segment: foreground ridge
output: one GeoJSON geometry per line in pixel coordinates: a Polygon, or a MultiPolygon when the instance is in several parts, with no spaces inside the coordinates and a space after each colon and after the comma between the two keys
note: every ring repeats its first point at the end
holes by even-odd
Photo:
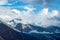
{"type": "Polygon", "coordinates": [[[4,22],[1,22],[0,25],[0,36],[5,40],[38,40],[38,39],[34,37],[27,34],[22,33],[19,31],[15,31],[17,30],[12,28],[4,22]]]}

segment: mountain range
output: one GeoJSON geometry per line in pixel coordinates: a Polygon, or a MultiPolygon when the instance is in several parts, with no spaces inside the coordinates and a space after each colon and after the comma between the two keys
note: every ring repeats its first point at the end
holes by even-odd
{"type": "Polygon", "coordinates": [[[19,32],[17,30],[10,28],[12,27],[7,27],[9,26],[4,23],[0,23],[0,37],[1,35],[0,39],[3,40],[38,40],[38,39],[30,35],[19,32]]]}
{"type": "Polygon", "coordinates": [[[41,27],[36,25],[32,25],[32,24],[22,24],[22,23],[18,23],[15,28],[23,32],[22,32],[30,35],[35,37],[38,38],[39,40],[60,40],[60,27],[57,26],[50,26],[46,28],[41,27]],[[24,26],[26,27],[23,29],[24,26]],[[25,25],[23,26],[23,25],[25,25]]]}
{"type": "Polygon", "coordinates": [[[27,33],[31,31],[35,30],[39,32],[44,32],[42,31],[51,32],[55,33],[56,31],[60,32],[60,27],[56,26],[50,26],[46,28],[41,27],[36,25],[28,24],[26,24],[18,23],[15,28],[19,30],[27,33]]]}
{"type": "Polygon", "coordinates": [[[11,27],[11,25],[8,25],[8,24],[4,22],[0,22],[0,39],[3,40],[60,40],[60,27],[54,26],[52,26],[45,28],[35,25],[29,24],[18,23],[16,26],[17,27],[11,27]]]}

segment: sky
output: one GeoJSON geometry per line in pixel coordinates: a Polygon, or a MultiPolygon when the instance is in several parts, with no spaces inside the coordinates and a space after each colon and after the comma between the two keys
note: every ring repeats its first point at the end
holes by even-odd
{"type": "MultiPolygon", "coordinates": [[[[32,24],[37,25],[43,27],[56,26],[60,26],[60,0],[27,0],[29,1],[25,0],[0,0],[0,20],[10,21],[13,20],[17,23],[22,22],[20,23],[28,24],[32,24]],[[18,19],[22,19],[22,21],[20,20],[16,20],[18,19]]],[[[12,22],[9,24],[14,25],[14,23],[12,22]]]]}

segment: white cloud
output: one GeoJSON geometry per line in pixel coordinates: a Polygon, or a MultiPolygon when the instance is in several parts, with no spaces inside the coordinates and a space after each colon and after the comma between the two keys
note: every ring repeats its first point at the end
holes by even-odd
{"type": "Polygon", "coordinates": [[[0,0],[0,5],[3,5],[7,3],[9,1],[7,0],[0,0]]]}
{"type": "Polygon", "coordinates": [[[36,30],[33,30],[28,33],[30,34],[31,33],[35,33],[46,34],[52,34],[49,32],[44,32],[46,31],[40,32],[36,30]]]}
{"type": "Polygon", "coordinates": [[[33,30],[28,33],[41,33],[37,31],[37,30],[33,30]]]}
{"type": "Polygon", "coordinates": [[[10,16],[6,15],[0,15],[0,19],[3,20],[9,21],[12,20],[10,16]]]}
{"type": "Polygon", "coordinates": [[[48,11],[48,8],[43,8],[39,13],[35,14],[34,13],[32,9],[32,12],[27,13],[25,10],[24,13],[23,12],[21,19],[22,17],[22,22],[27,23],[35,23],[37,25],[45,27],[52,26],[53,25],[58,26],[58,24],[60,21],[58,21],[50,18],[55,18],[53,17],[58,16],[59,12],[56,10],[54,10],[51,12],[48,11]]]}
{"type": "Polygon", "coordinates": [[[14,19],[17,18],[19,14],[16,13],[9,8],[3,7],[3,6],[0,6],[0,20],[3,20],[6,21],[7,23],[10,23],[12,25],[14,24],[12,22],[10,23],[9,21],[13,20],[14,19]],[[12,23],[12,24],[11,23],[12,23]]]}
{"type": "Polygon", "coordinates": [[[51,26],[54,25],[56,26],[59,21],[52,19],[50,18],[55,18],[53,17],[58,16],[58,11],[56,10],[54,10],[51,12],[48,11],[48,8],[45,8],[41,10],[36,17],[38,19],[34,19],[36,20],[38,25],[45,27],[51,26]]]}
{"type": "Polygon", "coordinates": [[[25,0],[19,0],[21,1],[29,4],[40,5],[45,6],[49,6],[51,5],[47,2],[49,1],[43,0],[27,0],[29,1],[25,0]]]}
{"type": "Polygon", "coordinates": [[[0,5],[13,5],[17,3],[17,1],[15,0],[10,0],[12,1],[8,0],[0,0],[0,5]],[[10,4],[10,2],[11,2],[11,3],[10,4]]]}
{"type": "Polygon", "coordinates": [[[36,13],[35,14],[33,10],[37,10],[36,9],[32,7],[33,8],[26,6],[28,7],[24,7],[24,9],[28,10],[27,11],[23,10],[25,11],[20,11],[16,9],[7,9],[3,7],[0,7],[0,13],[1,19],[2,17],[5,21],[8,17],[9,21],[10,19],[14,19],[16,23],[17,22],[21,22],[25,24],[31,23],[30,24],[36,23],[35,24],[40,26],[43,27],[47,27],[52,25],[56,26],[60,26],[59,23],[60,25],[60,21],[57,20],[59,19],[53,19],[56,17],[60,16],[59,13],[59,11],[55,10],[54,10],[51,12],[47,11],[50,10],[48,8],[44,8],[41,10],[39,11],[41,12],[36,13]],[[17,19],[22,19],[22,21],[16,20],[17,19]],[[4,10],[4,11],[3,12],[3,10],[4,10]]]}

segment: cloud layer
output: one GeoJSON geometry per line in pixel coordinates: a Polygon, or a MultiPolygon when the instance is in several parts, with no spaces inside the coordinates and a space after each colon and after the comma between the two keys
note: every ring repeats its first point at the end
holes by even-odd
{"type": "Polygon", "coordinates": [[[29,1],[25,0],[20,0],[20,1],[31,4],[39,5],[48,6],[48,2],[45,1],[47,0],[27,0],[29,1]]]}
{"type": "Polygon", "coordinates": [[[22,2],[30,4],[41,5],[41,6],[52,7],[51,3],[59,3],[60,1],[58,0],[27,0],[29,1],[25,0],[19,0],[22,2]]]}
{"type": "Polygon", "coordinates": [[[16,9],[11,9],[7,8],[9,9],[2,7],[0,7],[0,19],[7,21],[10,21],[13,20],[17,23],[22,22],[20,23],[28,24],[28,23],[37,25],[42,27],[46,27],[54,25],[54,26],[60,26],[59,23],[60,25],[60,21],[59,18],[60,20],[59,16],[60,17],[59,13],[60,13],[58,10],[52,10],[52,12],[47,11],[50,9],[48,8],[44,8],[37,13],[36,13],[32,10],[36,10],[36,8],[26,6],[22,7],[28,11],[23,10],[25,11],[21,11],[16,9]],[[20,20],[16,20],[18,19],[22,19],[22,21],[20,20]],[[3,12],[3,10],[4,10],[4,11],[3,12]],[[9,10],[9,11],[8,12],[8,10],[9,10]],[[8,19],[9,20],[7,20],[7,19],[8,19]]]}
{"type": "Polygon", "coordinates": [[[0,0],[0,5],[3,5],[7,3],[9,1],[7,0],[0,0]]]}

